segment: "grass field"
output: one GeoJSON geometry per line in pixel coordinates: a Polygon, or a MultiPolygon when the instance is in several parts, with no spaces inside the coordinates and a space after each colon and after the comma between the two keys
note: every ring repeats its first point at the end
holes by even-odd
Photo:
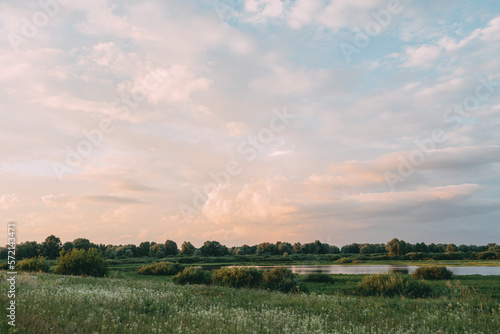
{"type": "MultiPolygon", "coordinates": [[[[310,294],[285,294],[260,290],[236,289],[208,286],[178,286],[172,284],[169,277],[137,276],[131,273],[123,278],[87,278],[44,274],[20,274],[17,281],[16,314],[17,327],[12,329],[3,318],[0,327],[2,333],[498,333],[500,326],[500,305],[498,300],[479,295],[463,287],[466,282],[485,287],[498,284],[499,277],[460,277],[461,282],[459,286],[454,281],[451,288],[446,286],[446,282],[432,283],[450,291],[443,297],[426,299],[358,297],[339,294],[341,287],[348,287],[361,279],[362,275],[332,275],[335,284],[319,283],[309,283],[310,294]]],[[[6,309],[8,301],[6,294],[1,294],[0,299],[1,308],[6,309]]],[[[0,284],[1,291],[7,291],[7,283],[4,274],[0,284]]]]}

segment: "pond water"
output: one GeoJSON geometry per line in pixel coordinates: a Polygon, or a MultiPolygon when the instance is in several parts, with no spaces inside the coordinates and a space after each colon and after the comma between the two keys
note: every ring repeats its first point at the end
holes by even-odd
{"type": "MultiPolygon", "coordinates": [[[[321,273],[328,274],[364,274],[387,273],[398,273],[411,274],[419,266],[395,265],[289,265],[291,266],[285,266],[297,274],[321,273]]],[[[474,266],[447,266],[447,268],[457,275],[500,275],[500,267],[474,266]]],[[[261,269],[271,269],[275,266],[254,266],[261,269]]]]}

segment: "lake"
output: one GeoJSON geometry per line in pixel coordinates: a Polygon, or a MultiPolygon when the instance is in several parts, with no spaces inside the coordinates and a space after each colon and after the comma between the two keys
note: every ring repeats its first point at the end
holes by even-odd
{"type": "MultiPolygon", "coordinates": [[[[293,273],[300,274],[320,273],[329,274],[364,274],[387,273],[401,273],[410,274],[419,266],[395,265],[291,265],[286,267],[290,269],[293,273]]],[[[447,266],[448,269],[457,275],[500,275],[500,267],[476,266],[447,266]]],[[[276,266],[254,266],[261,269],[271,269],[276,266]]]]}

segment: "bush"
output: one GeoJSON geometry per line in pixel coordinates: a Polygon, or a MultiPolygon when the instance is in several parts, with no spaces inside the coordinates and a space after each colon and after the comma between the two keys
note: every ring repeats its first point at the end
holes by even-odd
{"type": "Polygon", "coordinates": [[[39,257],[35,257],[19,261],[16,265],[16,270],[35,272],[48,272],[49,270],[49,266],[45,261],[46,258],[42,256],[37,256],[39,257]]]}
{"type": "Polygon", "coordinates": [[[484,251],[486,252],[481,252],[476,254],[476,258],[480,260],[486,260],[495,259],[497,258],[497,254],[496,252],[488,251],[484,251]]]}
{"type": "Polygon", "coordinates": [[[212,275],[213,284],[218,285],[227,286],[237,288],[245,287],[252,288],[257,287],[260,283],[262,279],[263,275],[262,271],[255,268],[241,267],[224,267],[214,271],[212,275]]]}
{"type": "Polygon", "coordinates": [[[340,259],[336,261],[336,263],[343,264],[353,263],[353,259],[345,257],[344,258],[340,258],[340,259]]]}
{"type": "Polygon", "coordinates": [[[212,281],[212,276],[210,272],[206,271],[201,268],[197,267],[186,267],[184,270],[176,274],[172,279],[174,283],[183,285],[188,284],[204,284],[209,285],[212,281]]]}
{"type": "Polygon", "coordinates": [[[318,273],[314,273],[306,276],[303,280],[305,282],[327,283],[334,283],[334,279],[330,276],[325,274],[318,273]]]}
{"type": "Polygon", "coordinates": [[[449,279],[453,275],[452,272],[445,267],[443,266],[428,266],[424,267],[420,267],[415,270],[411,275],[413,278],[418,279],[438,279],[436,280],[445,279],[449,279]]]}
{"type": "Polygon", "coordinates": [[[262,278],[262,287],[266,289],[273,290],[277,290],[283,292],[305,292],[306,289],[297,282],[296,277],[290,270],[283,267],[276,267],[269,271],[264,271],[262,278]]]}
{"type": "Polygon", "coordinates": [[[380,274],[366,275],[357,287],[356,292],[364,296],[385,296],[389,297],[396,296],[404,296],[412,298],[425,297],[431,295],[432,291],[429,285],[423,281],[413,279],[407,276],[404,276],[398,273],[399,274],[380,274]]]}
{"type": "Polygon", "coordinates": [[[178,273],[184,269],[184,266],[177,263],[167,262],[159,262],[149,265],[145,265],[139,268],[137,273],[143,275],[174,275],[178,273]]]}
{"type": "Polygon", "coordinates": [[[60,274],[75,275],[85,275],[97,277],[101,277],[106,275],[108,267],[107,260],[100,254],[96,248],[92,248],[88,250],[75,248],[70,251],[62,250],[55,269],[55,272],[60,274]]]}

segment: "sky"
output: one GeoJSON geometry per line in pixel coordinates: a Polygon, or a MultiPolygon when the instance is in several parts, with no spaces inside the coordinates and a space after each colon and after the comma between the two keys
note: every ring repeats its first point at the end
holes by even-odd
{"type": "Polygon", "coordinates": [[[16,222],[18,241],[42,241],[52,233],[65,242],[82,236],[95,243],[120,244],[173,240],[179,244],[186,240],[199,247],[205,240],[216,240],[228,246],[283,241],[304,243],[316,240],[339,246],[354,242],[384,243],[396,236],[408,242],[483,244],[500,241],[500,7],[499,1],[296,0],[114,1],[37,0],[0,2],[0,222],[16,222]]]}

